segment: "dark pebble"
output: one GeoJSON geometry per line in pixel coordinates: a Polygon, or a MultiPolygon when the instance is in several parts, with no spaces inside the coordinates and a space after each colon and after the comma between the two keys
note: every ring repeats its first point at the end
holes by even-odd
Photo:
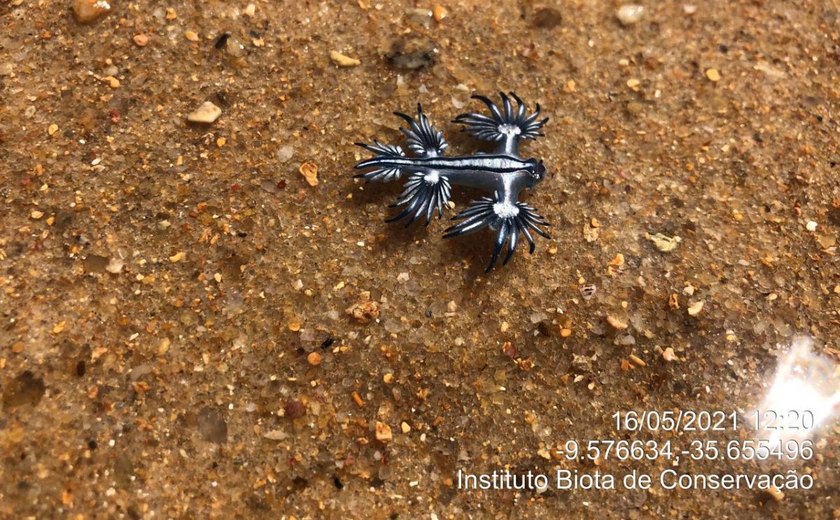
{"type": "Polygon", "coordinates": [[[285,416],[292,420],[297,419],[305,415],[306,411],[306,407],[299,401],[293,400],[286,403],[284,407],[285,416]]]}
{"type": "Polygon", "coordinates": [[[828,217],[828,220],[832,225],[840,227],[840,207],[833,207],[829,209],[827,217],[828,217]]]}
{"type": "Polygon", "coordinates": [[[11,408],[19,407],[25,405],[37,406],[44,394],[46,389],[43,379],[37,377],[29,370],[23,372],[10,382],[9,382],[3,393],[3,402],[4,406],[11,408]]]}
{"type": "Polygon", "coordinates": [[[437,59],[435,50],[436,46],[434,42],[428,39],[420,37],[415,37],[411,38],[395,40],[392,44],[390,52],[385,55],[386,59],[391,66],[400,70],[419,70],[429,68],[436,64],[437,59]]]}
{"type": "Polygon", "coordinates": [[[536,11],[533,18],[533,26],[543,29],[552,29],[562,24],[562,15],[558,9],[547,7],[545,8],[541,8],[536,11]]]}

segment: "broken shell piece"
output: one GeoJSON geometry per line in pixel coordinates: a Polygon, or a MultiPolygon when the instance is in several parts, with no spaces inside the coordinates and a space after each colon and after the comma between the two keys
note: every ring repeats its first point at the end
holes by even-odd
{"type": "Polygon", "coordinates": [[[630,4],[621,6],[616,12],[616,16],[622,25],[626,27],[637,23],[641,20],[644,14],[644,7],[640,5],[630,4]]]}
{"type": "Polygon", "coordinates": [[[330,51],[330,57],[333,62],[340,67],[351,67],[356,66],[361,64],[360,60],[345,55],[336,51],[330,51]]]}
{"type": "Polygon", "coordinates": [[[306,162],[300,165],[299,171],[309,185],[313,187],[318,185],[319,181],[317,176],[318,172],[318,168],[316,164],[310,162],[306,162]]]}
{"type": "Polygon", "coordinates": [[[627,320],[621,318],[613,315],[607,315],[607,321],[610,326],[617,330],[623,330],[628,328],[628,324],[627,320]]]}
{"type": "Polygon", "coordinates": [[[221,116],[222,112],[221,108],[209,101],[205,101],[198,109],[188,114],[187,119],[189,122],[206,124],[211,124],[217,120],[221,116]]]}
{"type": "Polygon", "coordinates": [[[697,316],[702,310],[704,306],[705,302],[704,300],[700,300],[689,305],[687,311],[690,316],[697,316]]]}
{"type": "Polygon", "coordinates": [[[666,252],[670,252],[676,249],[679,244],[682,240],[679,236],[670,237],[661,233],[657,233],[652,235],[648,233],[647,237],[655,246],[659,251],[666,252]]]}
{"type": "Polygon", "coordinates": [[[393,439],[393,435],[390,426],[382,422],[377,421],[375,425],[375,436],[378,441],[385,443],[389,442],[393,439]]]}

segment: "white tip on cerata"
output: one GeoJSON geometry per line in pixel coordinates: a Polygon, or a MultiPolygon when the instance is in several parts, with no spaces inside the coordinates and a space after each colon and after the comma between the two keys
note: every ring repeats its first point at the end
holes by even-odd
{"type": "Polygon", "coordinates": [[[494,213],[500,217],[504,218],[508,218],[515,217],[519,212],[519,208],[515,205],[508,202],[498,202],[493,205],[493,209],[494,213]]]}

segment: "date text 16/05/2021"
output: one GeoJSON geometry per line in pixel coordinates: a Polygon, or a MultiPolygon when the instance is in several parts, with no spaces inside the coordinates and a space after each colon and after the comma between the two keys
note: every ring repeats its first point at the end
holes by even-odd
{"type": "Polygon", "coordinates": [[[741,413],[735,411],[713,410],[669,410],[615,411],[611,417],[616,431],[647,431],[651,432],[662,431],[704,432],[715,431],[736,431],[741,427],[747,427],[757,430],[785,430],[789,432],[806,432],[816,428],[817,422],[814,411],[793,409],[782,410],[766,409],[756,409],[741,413]]]}
{"type": "Polygon", "coordinates": [[[528,471],[524,473],[512,473],[508,470],[495,470],[490,473],[472,474],[459,469],[457,477],[457,489],[467,491],[477,490],[490,491],[520,490],[541,493],[552,489],[561,490],[645,490],[657,487],[667,490],[721,490],[725,491],[744,490],[780,491],[812,488],[814,483],[813,477],[807,473],[800,474],[794,469],[776,473],[696,473],[680,472],[674,469],[666,469],[654,474],[639,471],[634,469],[619,475],[598,470],[590,473],[574,470],[558,469],[553,475],[528,471]]]}

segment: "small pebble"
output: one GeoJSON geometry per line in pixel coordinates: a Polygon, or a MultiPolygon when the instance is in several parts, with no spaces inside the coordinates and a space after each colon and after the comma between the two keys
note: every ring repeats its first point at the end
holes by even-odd
{"type": "Polygon", "coordinates": [[[263,438],[270,440],[284,440],[289,436],[284,431],[280,430],[272,430],[263,434],[263,438]]]}
{"type": "Polygon", "coordinates": [[[410,426],[407,422],[403,421],[400,426],[401,426],[401,431],[405,434],[409,433],[411,431],[411,427],[410,426]]]}
{"type": "Polygon", "coordinates": [[[812,232],[816,231],[816,230],[818,226],[817,222],[811,220],[807,222],[805,227],[807,231],[812,232]]]}
{"type": "Polygon", "coordinates": [[[816,235],[816,240],[822,248],[826,250],[835,246],[837,242],[837,238],[835,236],[821,235],[816,235]]]}
{"type": "Polygon", "coordinates": [[[623,330],[628,328],[628,322],[625,320],[618,317],[611,315],[607,315],[607,321],[610,326],[617,330],[623,330]]]}
{"type": "Polygon", "coordinates": [[[632,362],[641,367],[645,367],[646,366],[646,362],[637,356],[633,354],[629,354],[629,358],[632,362]]]}
{"type": "Polygon", "coordinates": [[[509,341],[503,343],[501,349],[502,353],[512,359],[517,358],[518,350],[514,344],[509,341]]]}
{"type": "Polygon", "coordinates": [[[279,162],[287,162],[293,157],[294,153],[294,148],[290,145],[284,145],[277,149],[275,154],[279,162]]]}
{"type": "Polygon", "coordinates": [[[146,35],[141,33],[142,34],[138,34],[133,37],[133,42],[139,47],[145,47],[148,43],[150,38],[146,35]]]}
{"type": "Polygon", "coordinates": [[[636,340],[634,336],[630,334],[626,334],[619,336],[614,340],[614,344],[621,346],[632,346],[636,345],[636,340]]]}
{"type": "Polygon", "coordinates": [[[120,259],[111,257],[109,261],[105,268],[106,271],[113,274],[119,274],[122,270],[124,266],[124,262],[120,259]]]}
{"type": "Polygon", "coordinates": [[[393,438],[392,432],[390,426],[382,422],[376,420],[375,429],[375,438],[381,442],[386,443],[390,442],[393,438]]]}
{"type": "Polygon", "coordinates": [[[255,14],[256,8],[255,4],[251,3],[249,3],[246,7],[244,11],[244,14],[249,17],[253,17],[255,14]]]}
{"type": "Polygon", "coordinates": [[[175,263],[177,263],[183,261],[186,257],[186,253],[184,252],[179,252],[174,255],[169,257],[170,262],[175,263]]]}
{"type": "Polygon", "coordinates": [[[303,417],[306,413],[306,405],[301,402],[297,400],[293,400],[285,403],[283,410],[283,416],[293,420],[303,417]]]}
{"type": "Polygon", "coordinates": [[[648,234],[647,237],[655,246],[659,251],[666,252],[674,251],[682,240],[680,236],[670,237],[661,233],[657,233],[653,235],[648,234]]]}
{"type": "Polygon", "coordinates": [[[621,6],[617,11],[616,15],[618,19],[623,26],[629,26],[638,23],[642,18],[644,14],[644,7],[640,5],[631,4],[621,6]]]}
{"type": "Polygon", "coordinates": [[[403,283],[408,281],[410,277],[408,272],[400,272],[397,277],[397,281],[403,283]]]}
{"type": "Polygon", "coordinates": [[[316,351],[315,351],[308,354],[307,359],[308,363],[313,366],[317,366],[321,364],[322,358],[321,359],[321,354],[316,351]]]}
{"type": "Polygon", "coordinates": [[[704,300],[700,300],[689,305],[687,311],[690,316],[697,316],[702,310],[704,306],[705,302],[704,300]]]}
{"type": "Polygon", "coordinates": [[[113,89],[119,88],[120,84],[119,80],[113,76],[107,76],[102,80],[109,84],[109,87],[113,89]]]}
{"type": "Polygon", "coordinates": [[[775,486],[772,486],[767,489],[767,493],[773,500],[777,502],[781,502],[785,497],[785,493],[775,486]]]}
{"type": "Polygon", "coordinates": [[[668,347],[663,351],[662,356],[665,361],[670,362],[674,361],[677,359],[674,351],[672,347],[668,347]]]}
{"type": "Polygon", "coordinates": [[[111,9],[110,4],[104,0],[75,0],[73,4],[73,9],[76,20],[82,24],[87,24],[95,22],[107,14],[111,9]]]}
{"type": "Polygon", "coordinates": [[[333,62],[337,65],[341,67],[353,67],[361,64],[360,60],[355,58],[349,57],[336,51],[330,51],[330,57],[333,62]]]}
{"type": "Polygon", "coordinates": [[[347,308],[345,312],[359,322],[369,322],[378,318],[380,314],[379,306],[377,302],[368,300],[363,300],[356,303],[347,308]]]}
{"type": "Polygon", "coordinates": [[[52,136],[53,135],[57,132],[59,128],[58,125],[54,124],[50,124],[48,128],[48,135],[52,136]]]}
{"type": "Polygon", "coordinates": [[[191,30],[184,31],[184,35],[186,39],[192,42],[197,42],[199,41],[199,37],[197,33],[191,30]]]}
{"type": "Polygon", "coordinates": [[[560,11],[551,7],[545,7],[537,10],[534,15],[533,22],[532,22],[535,27],[542,29],[552,29],[561,25],[563,17],[560,11]]]}
{"type": "Polygon", "coordinates": [[[710,81],[714,82],[718,82],[721,78],[720,74],[718,70],[714,68],[710,68],[705,71],[706,78],[707,77],[710,81]]]}
{"type": "Polygon", "coordinates": [[[595,226],[592,226],[590,222],[585,222],[583,228],[583,236],[586,241],[591,243],[596,241],[599,239],[600,231],[599,227],[595,226]]]}
{"type": "Polygon", "coordinates": [[[206,124],[211,124],[217,120],[222,113],[221,109],[210,101],[206,101],[197,109],[189,114],[186,119],[190,122],[206,124]]]}
{"type": "Polygon", "coordinates": [[[236,37],[228,36],[228,33],[224,33],[216,42],[216,48],[224,48],[226,53],[233,58],[242,58],[245,54],[245,47],[236,37]]]}
{"type": "Polygon", "coordinates": [[[407,8],[406,11],[406,17],[413,22],[424,26],[429,28],[433,13],[431,10],[422,8],[407,8]]]}
{"type": "Polygon", "coordinates": [[[447,16],[448,12],[443,6],[439,5],[435,5],[433,9],[433,17],[435,21],[439,23],[447,16]]]}

